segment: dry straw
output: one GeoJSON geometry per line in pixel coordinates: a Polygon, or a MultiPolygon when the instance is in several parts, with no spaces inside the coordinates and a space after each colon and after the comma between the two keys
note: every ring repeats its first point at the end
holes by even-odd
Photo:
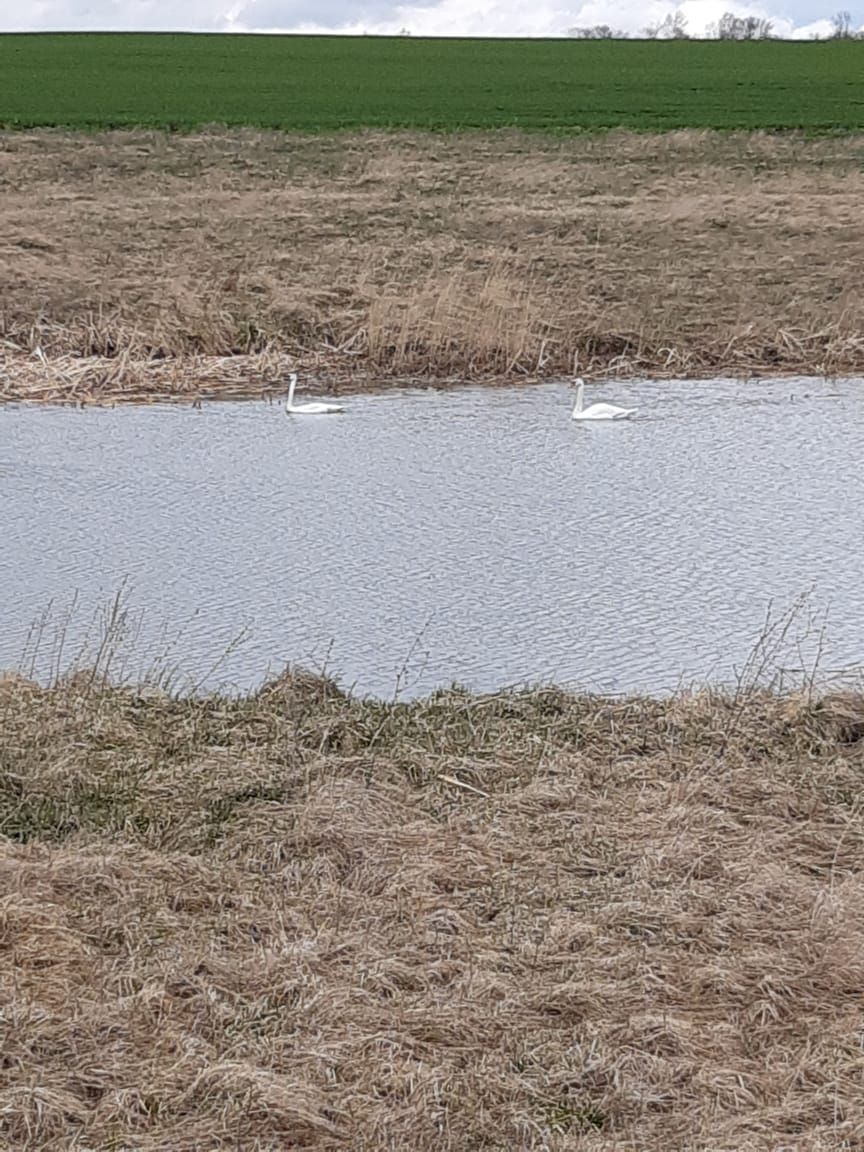
{"type": "Polygon", "coordinates": [[[588,375],[695,377],[708,375],[811,374],[832,376],[864,371],[864,338],[838,329],[809,333],[782,332],[749,342],[746,335],[694,350],[677,350],[660,343],[646,344],[641,335],[620,333],[563,340],[547,325],[526,315],[527,300],[516,297],[492,316],[479,317],[489,301],[484,291],[471,307],[460,313],[448,293],[404,307],[394,305],[390,323],[384,319],[390,302],[378,301],[371,308],[367,325],[346,340],[347,353],[337,348],[323,353],[303,350],[285,353],[277,340],[260,352],[225,356],[201,354],[141,358],[127,349],[109,357],[69,353],[47,357],[39,343],[31,353],[8,341],[0,351],[0,402],[88,405],[269,398],[286,394],[288,373],[300,369],[307,389],[351,390],[406,383],[445,386],[467,381],[498,384],[566,375],[574,362],[588,375]]]}
{"type": "Polygon", "coordinates": [[[366,134],[331,140],[238,132],[182,137],[143,133],[5,135],[1,152],[3,259],[0,263],[0,399],[91,403],[259,395],[282,390],[285,371],[296,368],[328,387],[362,387],[400,380],[425,381],[535,379],[569,373],[575,357],[583,374],[684,376],[864,372],[864,314],[858,285],[864,250],[858,219],[864,179],[862,142],[681,133],[659,138],[613,134],[599,139],[556,140],[513,133],[444,137],[366,134]]]}
{"type": "Polygon", "coordinates": [[[156,689],[111,688],[102,678],[80,674],[44,689],[13,675],[0,682],[0,1005],[0,1141],[10,1148],[475,1149],[855,1149],[863,1143],[864,823],[859,791],[864,761],[864,698],[854,693],[776,695],[752,685],[730,694],[692,692],[668,700],[595,698],[546,689],[479,697],[452,690],[413,703],[363,701],[347,696],[330,680],[292,670],[247,698],[177,698],[156,689]]]}

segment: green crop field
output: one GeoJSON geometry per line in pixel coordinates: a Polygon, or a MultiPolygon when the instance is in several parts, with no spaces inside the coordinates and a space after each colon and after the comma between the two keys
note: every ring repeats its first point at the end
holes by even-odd
{"type": "Polygon", "coordinates": [[[318,132],[355,128],[480,129],[507,127],[564,132],[625,127],[641,131],[683,128],[802,130],[813,133],[856,131],[864,127],[864,43],[835,41],[827,43],[650,41],[494,40],[149,34],[75,34],[0,35],[0,123],[8,127],[63,126],[91,129],[139,125],[187,129],[213,123],[318,132]]]}

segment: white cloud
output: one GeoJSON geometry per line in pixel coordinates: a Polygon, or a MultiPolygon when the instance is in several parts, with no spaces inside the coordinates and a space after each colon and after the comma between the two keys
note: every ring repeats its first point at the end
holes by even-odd
{"type": "Polygon", "coordinates": [[[195,0],[37,0],[32,4],[17,4],[10,0],[0,0],[0,31],[54,30],[58,31],[123,30],[173,30],[218,31],[228,27],[231,1],[195,0]]]}
{"type": "Polygon", "coordinates": [[[572,6],[552,0],[541,0],[529,6],[522,0],[440,0],[436,3],[412,5],[395,2],[373,3],[357,3],[350,0],[340,6],[350,11],[342,21],[322,20],[320,14],[322,5],[309,0],[308,9],[317,9],[317,18],[290,22],[289,11],[301,8],[294,0],[248,0],[237,13],[235,27],[246,31],[291,30],[314,32],[339,32],[347,34],[394,34],[407,27],[414,36],[561,36],[572,23],[572,6]],[[257,4],[267,3],[272,18],[278,8],[284,13],[280,21],[270,19],[264,27],[254,21],[257,4]]]}
{"type": "Polygon", "coordinates": [[[783,33],[791,39],[801,40],[820,39],[830,37],[834,29],[831,19],[818,19],[813,22],[795,27],[790,25],[788,31],[783,33]]]}

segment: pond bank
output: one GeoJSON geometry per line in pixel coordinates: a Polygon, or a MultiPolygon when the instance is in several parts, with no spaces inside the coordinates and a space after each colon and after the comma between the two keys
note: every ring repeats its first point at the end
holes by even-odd
{"type": "Polygon", "coordinates": [[[120,402],[129,398],[261,395],[292,367],[329,389],[421,381],[439,384],[562,377],[576,369],[586,377],[864,374],[864,238],[857,222],[864,189],[864,140],[691,132],[554,139],[511,132],[443,135],[362,133],[316,138],[240,130],[180,136],[146,131],[82,135],[52,131],[1,134],[0,398],[120,402]]]}
{"type": "Polygon", "coordinates": [[[0,683],[0,859],[4,896],[0,977],[5,1025],[0,1132],[11,1142],[147,1142],[172,1147],[283,1141],[319,1148],[441,1147],[442,1132],[460,1132],[459,1144],[604,1150],[626,1144],[654,1150],[689,1143],[771,1148],[781,1130],[825,1150],[855,1139],[864,1124],[859,1080],[863,930],[864,831],[857,801],[864,762],[864,698],[703,693],[663,700],[575,696],[553,689],[479,697],[448,691],[405,705],[356,700],[326,680],[298,673],[282,676],[243,699],[192,698],[111,688],[84,675],[44,691],[15,677],[0,683]]]}
{"type": "MultiPolygon", "coordinates": [[[[347,395],[406,388],[456,389],[467,385],[495,387],[535,384],[562,376],[556,372],[475,373],[461,376],[435,374],[434,369],[412,376],[383,374],[359,363],[267,352],[226,357],[198,355],[175,358],[136,359],[128,356],[111,357],[45,356],[20,351],[0,356],[0,403],[49,404],[86,406],[276,399],[287,396],[289,372],[299,372],[301,393],[347,395]]],[[[822,333],[808,339],[787,337],[782,347],[779,339],[760,349],[730,357],[714,358],[709,349],[701,356],[689,355],[687,378],[695,381],[720,375],[745,381],[769,377],[855,377],[864,375],[864,340],[822,333]]],[[[658,356],[642,353],[634,359],[592,357],[586,379],[682,379],[658,356]]]]}

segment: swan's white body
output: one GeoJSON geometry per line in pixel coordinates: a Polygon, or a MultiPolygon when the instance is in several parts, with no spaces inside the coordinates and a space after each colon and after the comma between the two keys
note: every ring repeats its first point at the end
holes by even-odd
{"type": "Polygon", "coordinates": [[[294,394],[298,378],[296,372],[289,375],[289,390],[285,410],[287,414],[292,415],[296,414],[303,415],[318,415],[342,412],[344,408],[340,405],[322,402],[314,402],[296,405],[293,402],[294,394]]]}
{"type": "Polygon", "coordinates": [[[572,414],[572,420],[614,420],[628,418],[636,413],[637,409],[627,409],[605,403],[598,403],[583,407],[584,382],[581,378],[576,380],[576,399],[572,414]]]}

